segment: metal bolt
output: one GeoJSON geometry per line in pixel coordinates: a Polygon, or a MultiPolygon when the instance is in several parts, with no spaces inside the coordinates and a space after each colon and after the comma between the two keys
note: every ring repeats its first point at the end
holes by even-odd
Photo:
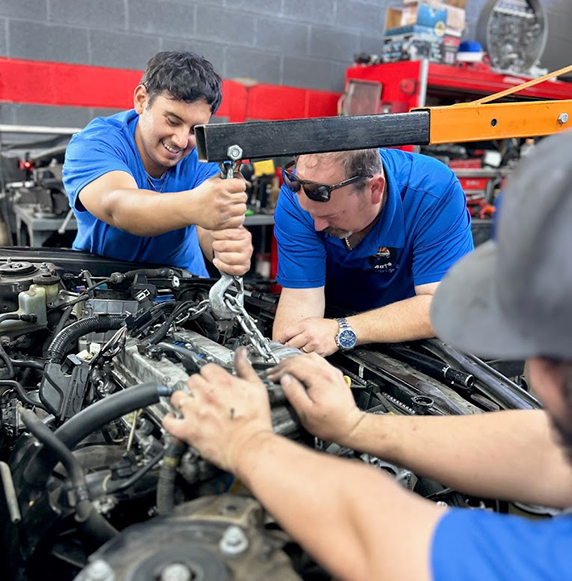
{"type": "Polygon", "coordinates": [[[185,565],[181,563],[174,563],[167,566],[162,570],[161,574],[160,581],[190,581],[192,578],[192,573],[189,568],[185,565]]]}
{"type": "Polygon", "coordinates": [[[223,535],[219,544],[219,548],[224,555],[237,555],[245,551],[248,547],[248,539],[241,528],[235,525],[231,525],[226,530],[223,535]]]}
{"type": "Polygon", "coordinates": [[[569,118],[568,113],[561,113],[558,118],[558,123],[561,125],[563,125],[567,123],[569,118]]]}
{"type": "Polygon", "coordinates": [[[115,575],[113,571],[106,561],[99,559],[94,561],[86,568],[84,572],[86,581],[115,581],[115,575]]]}
{"type": "Polygon", "coordinates": [[[237,161],[242,158],[243,151],[240,146],[236,145],[231,145],[227,150],[227,154],[229,158],[233,161],[237,161]]]}

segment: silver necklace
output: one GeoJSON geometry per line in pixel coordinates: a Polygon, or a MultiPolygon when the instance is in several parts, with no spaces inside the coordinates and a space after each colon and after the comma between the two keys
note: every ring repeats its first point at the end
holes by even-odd
{"type": "Polygon", "coordinates": [[[147,180],[150,187],[155,191],[159,193],[162,193],[164,189],[168,176],[168,170],[159,179],[160,181],[158,185],[154,182],[152,177],[145,171],[147,180]]]}
{"type": "Polygon", "coordinates": [[[349,237],[344,237],[343,240],[346,247],[348,251],[349,251],[353,250],[352,246],[349,240],[349,237]]]}

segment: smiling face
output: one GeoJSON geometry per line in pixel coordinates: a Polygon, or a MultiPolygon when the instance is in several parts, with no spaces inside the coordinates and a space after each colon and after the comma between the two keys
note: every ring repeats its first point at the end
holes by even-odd
{"type": "Polygon", "coordinates": [[[194,132],[195,125],[208,124],[211,116],[211,106],[203,99],[190,103],[174,99],[166,92],[161,93],[150,100],[145,87],[139,85],[135,92],[135,110],[140,115],[135,134],[135,141],[147,173],[153,177],[158,178],[178,163],[196,147],[194,132]]]}
{"type": "MultiPolygon", "coordinates": [[[[358,190],[352,185],[347,186],[334,190],[328,202],[317,202],[309,199],[301,189],[297,194],[300,206],[311,215],[316,231],[323,231],[337,238],[345,238],[354,233],[360,232],[373,222],[378,215],[381,207],[385,182],[381,174],[367,180],[365,185],[358,190]]],[[[298,158],[296,173],[299,178],[331,185],[341,182],[353,176],[345,176],[343,167],[334,156],[319,156],[305,155],[298,158]]]]}

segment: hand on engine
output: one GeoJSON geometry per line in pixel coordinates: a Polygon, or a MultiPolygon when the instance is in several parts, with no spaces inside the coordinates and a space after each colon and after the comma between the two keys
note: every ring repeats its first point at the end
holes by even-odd
{"type": "Polygon", "coordinates": [[[181,412],[183,418],[177,419],[172,413],[164,418],[163,425],[171,434],[196,448],[203,457],[225,470],[232,471],[237,465],[239,456],[244,447],[253,445],[262,438],[273,436],[269,402],[266,388],[248,361],[245,348],[239,348],[235,355],[235,367],[238,377],[234,377],[220,367],[214,364],[205,365],[200,372],[191,376],[186,384],[191,394],[184,391],[176,391],[171,398],[172,406],[181,412]]]}
{"type": "Polygon", "coordinates": [[[307,353],[316,353],[324,357],[330,355],[338,350],[335,340],[335,338],[339,330],[339,326],[336,320],[317,317],[309,317],[285,329],[277,339],[280,342],[288,346],[300,349],[307,353]]]}
{"type": "Polygon", "coordinates": [[[212,249],[214,253],[213,264],[221,271],[231,275],[242,276],[249,270],[253,251],[250,232],[243,227],[214,231],[212,233],[212,249]]]}
{"type": "Polygon", "coordinates": [[[282,361],[266,373],[271,381],[280,381],[289,401],[295,409],[304,427],[311,433],[325,440],[343,443],[366,415],[357,408],[352,393],[341,372],[319,356],[313,353],[290,358],[282,361]]]}

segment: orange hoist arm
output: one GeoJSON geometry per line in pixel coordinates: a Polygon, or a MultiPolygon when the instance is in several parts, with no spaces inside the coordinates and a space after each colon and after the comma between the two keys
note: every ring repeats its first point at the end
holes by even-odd
{"type": "Polygon", "coordinates": [[[476,101],[441,107],[433,107],[414,109],[414,111],[430,111],[430,144],[477,141],[524,137],[532,137],[549,135],[572,127],[572,100],[555,100],[508,103],[489,103],[495,100],[518,92],[547,80],[572,71],[572,65],[495,94],[487,96],[476,101]]]}

